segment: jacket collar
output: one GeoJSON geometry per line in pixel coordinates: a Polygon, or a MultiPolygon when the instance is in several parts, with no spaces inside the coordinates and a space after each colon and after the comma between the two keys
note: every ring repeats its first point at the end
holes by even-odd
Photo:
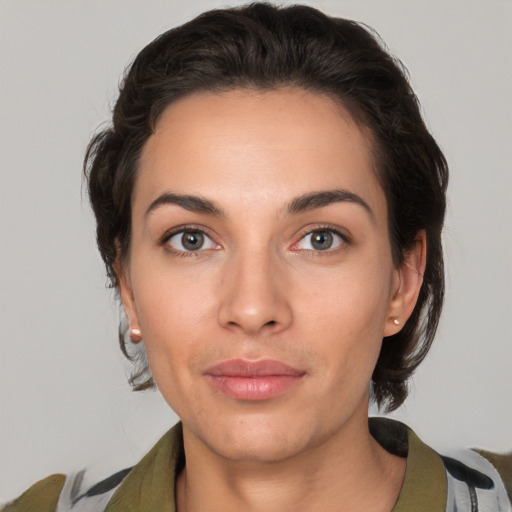
{"type": "MultiPolygon", "coordinates": [[[[370,432],[382,446],[392,453],[401,456],[407,456],[407,467],[403,486],[396,504],[392,512],[445,512],[447,488],[444,466],[438,454],[419,439],[412,430],[399,422],[384,418],[370,418],[370,432]]],[[[175,501],[175,479],[184,464],[184,456],[182,426],[178,423],[164,435],[146,456],[137,464],[123,481],[108,504],[104,512],[144,512],[157,510],[161,512],[176,512],[175,501]]]]}

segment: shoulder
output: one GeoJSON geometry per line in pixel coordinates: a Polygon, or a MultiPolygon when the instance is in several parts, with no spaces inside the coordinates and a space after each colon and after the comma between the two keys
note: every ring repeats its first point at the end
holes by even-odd
{"type": "Polygon", "coordinates": [[[474,450],[490,462],[498,472],[503,480],[505,486],[509,495],[509,496],[512,501],[512,452],[504,454],[498,454],[490,452],[483,450],[474,450]]]}
{"type": "Polygon", "coordinates": [[[36,510],[40,512],[55,512],[60,494],[66,480],[65,474],[55,474],[37,482],[33,485],[18,498],[3,506],[0,512],[31,512],[36,510]]]}
{"type": "Polygon", "coordinates": [[[382,446],[395,455],[407,457],[407,467],[403,486],[398,500],[393,512],[408,512],[415,510],[442,512],[468,511],[491,512],[512,512],[512,453],[499,455],[489,452],[465,449],[447,453],[440,453],[426,444],[408,427],[402,423],[386,418],[371,418],[370,429],[372,434],[382,446]]]}
{"type": "Polygon", "coordinates": [[[95,512],[108,510],[112,512],[124,512],[128,510],[148,510],[148,504],[155,510],[164,511],[167,504],[174,504],[173,486],[167,484],[175,478],[176,470],[184,464],[183,446],[180,423],[165,434],[147,454],[134,466],[116,472],[99,481],[93,477],[92,473],[84,470],[68,475],[59,474],[50,476],[36,483],[16,499],[0,508],[0,512],[95,512]]]}
{"type": "Polygon", "coordinates": [[[451,452],[446,454],[437,453],[444,468],[444,474],[446,485],[446,511],[452,512],[464,510],[486,512],[512,512],[512,454],[498,454],[470,449],[451,452]]]}
{"type": "Polygon", "coordinates": [[[457,489],[461,490],[473,500],[478,498],[480,502],[488,503],[491,510],[512,510],[512,453],[504,454],[498,454],[482,450],[463,450],[455,453],[451,456],[441,456],[446,469],[448,482],[453,490],[453,494],[457,494],[457,489]]]}
{"type": "Polygon", "coordinates": [[[66,476],[62,474],[52,475],[36,483],[16,499],[4,506],[0,512],[65,512],[73,510],[79,512],[104,510],[110,499],[132,468],[128,468],[117,472],[92,485],[86,483],[85,470],[66,476]]]}

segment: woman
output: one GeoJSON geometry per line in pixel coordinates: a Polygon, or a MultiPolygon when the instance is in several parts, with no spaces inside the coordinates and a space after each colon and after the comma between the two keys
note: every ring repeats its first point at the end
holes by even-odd
{"type": "Polygon", "coordinates": [[[121,326],[121,346],[143,343],[149,366],[138,367],[131,380],[137,390],[155,384],[181,420],[140,463],[92,486],[83,487],[82,476],[54,476],[41,482],[5,509],[76,510],[359,510],[509,510],[507,457],[466,451],[457,459],[439,457],[402,424],[383,420],[368,422],[369,386],[378,405],[389,411],[397,408],[407,396],[407,381],[427,353],[438,325],[444,290],[441,232],[444,218],[447,166],[443,155],[422,121],[417,101],[400,67],[364,28],[347,20],[329,18],[309,7],[282,8],[259,4],[240,9],[210,12],[157,38],[138,55],[126,76],[114,113],[112,126],[93,138],[86,157],[90,199],[96,216],[98,245],[114,287],[118,288],[128,323],[121,326]]]}

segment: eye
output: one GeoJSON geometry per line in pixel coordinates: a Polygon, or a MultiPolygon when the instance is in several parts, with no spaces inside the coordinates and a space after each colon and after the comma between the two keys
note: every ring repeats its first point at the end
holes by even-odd
{"type": "Polygon", "coordinates": [[[342,235],[331,229],[318,229],[305,234],[296,245],[297,249],[316,251],[326,251],[338,248],[345,242],[344,238],[342,235]]]}
{"type": "Polygon", "coordinates": [[[210,237],[203,232],[198,230],[192,230],[183,230],[175,233],[168,238],[166,243],[173,249],[179,252],[192,252],[209,249],[214,249],[218,246],[210,237]]]}

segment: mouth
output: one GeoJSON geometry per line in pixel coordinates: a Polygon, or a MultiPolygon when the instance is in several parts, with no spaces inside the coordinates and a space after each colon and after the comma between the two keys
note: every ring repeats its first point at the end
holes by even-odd
{"type": "Polygon", "coordinates": [[[252,401],[259,401],[268,400],[282,395],[300,383],[306,372],[288,365],[282,362],[268,359],[256,361],[249,361],[241,359],[232,359],[216,364],[205,371],[204,375],[213,389],[237,400],[252,401]]]}

